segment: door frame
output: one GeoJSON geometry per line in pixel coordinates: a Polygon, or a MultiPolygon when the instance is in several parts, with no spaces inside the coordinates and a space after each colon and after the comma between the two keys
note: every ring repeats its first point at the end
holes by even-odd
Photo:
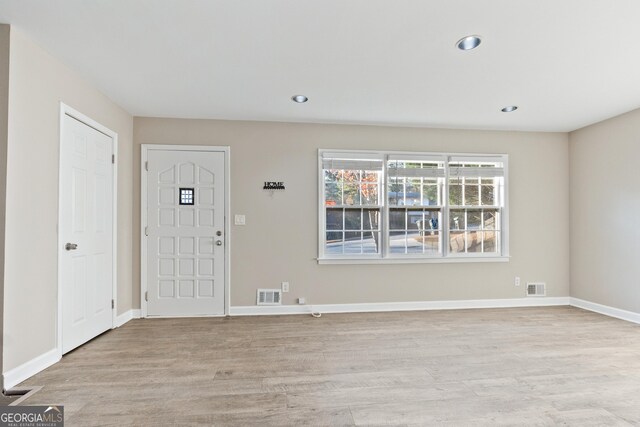
{"type": "Polygon", "coordinates": [[[111,329],[113,329],[117,323],[117,311],[118,307],[117,292],[117,217],[118,206],[117,204],[118,162],[118,134],[110,129],[106,127],[62,102],[60,102],[59,131],[59,153],[58,166],[59,170],[58,177],[59,181],[58,186],[58,222],[57,226],[58,242],[58,282],[57,286],[58,296],[57,325],[57,335],[56,339],[58,355],[61,358],[63,354],[62,346],[63,312],[61,265],[64,252],[62,248],[64,244],[60,230],[60,226],[62,214],[62,207],[60,201],[62,192],[61,183],[62,170],[61,166],[63,145],[64,126],[65,116],[69,116],[100,132],[112,139],[112,153],[114,157],[112,180],[113,189],[112,194],[112,213],[113,217],[112,226],[112,298],[113,302],[112,315],[112,322],[111,329]]]}
{"type": "MultiPolygon", "coordinates": [[[[146,168],[149,151],[190,151],[219,152],[224,153],[225,180],[224,213],[224,249],[225,263],[224,286],[224,314],[208,316],[188,316],[192,317],[217,317],[228,316],[230,312],[230,278],[231,266],[230,249],[231,245],[230,222],[230,146],[222,146],[174,145],[154,144],[141,144],[141,155],[140,172],[141,176],[140,223],[140,286],[141,318],[148,318],[147,303],[145,299],[145,292],[147,292],[147,246],[145,230],[147,226],[148,209],[147,202],[148,174],[146,168]]],[[[156,318],[165,316],[153,316],[156,318]]]]}

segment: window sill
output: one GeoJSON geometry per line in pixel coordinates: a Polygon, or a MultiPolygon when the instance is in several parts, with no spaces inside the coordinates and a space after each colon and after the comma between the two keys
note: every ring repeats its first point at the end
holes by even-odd
{"type": "Polygon", "coordinates": [[[502,256],[484,257],[476,256],[474,257],[459,257],[425,258],[325,258],[317,258],[318,264],[398,264],[417,264],[440,263],[482,263],[505,262],[510,262],[510,256],[502,256]]]}

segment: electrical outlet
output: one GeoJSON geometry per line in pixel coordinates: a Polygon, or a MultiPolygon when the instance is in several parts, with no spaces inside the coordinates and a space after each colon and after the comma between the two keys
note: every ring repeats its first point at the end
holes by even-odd
{"type": "Polygon", "coordinates": [[[298,297],[298,303],[299,305],[303,305],[307,302],[306,301],[304,297],[300,297],[299,299],[298,297]]]}
{"type": "Polygon", "coordinates": [[[289,292],[289,282],[281,282],[282,292],[285,293],[289,292]]]}
{"type": "Polygon", "coordinates": [[[236,214],[234,218],[234,224],[237,225],[243,226],[246,225],[246,216],[242,214],[236,214]]]}
{"type": "Polygon", "coordinates": [[[521,282],[520,277],[516,276],[514,280],[514,285],[517,286],[515,287],[520,286],[521,282]]]}

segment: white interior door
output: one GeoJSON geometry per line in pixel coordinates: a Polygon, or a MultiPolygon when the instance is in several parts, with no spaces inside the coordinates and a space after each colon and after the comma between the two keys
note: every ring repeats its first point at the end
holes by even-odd
{"type": "Polygon", "coordinates": [[[225,252],[224,248],[225,176],[225,152],[158,150],[148,150],[147,163],[147,227],[146,231],[147,259],[147,316],[191,316],[224,314],[225,252]]]}
{"type": "Polygon", "coordinates": [[[62,351],[66,353],[112,327],[113,269],[113,167],[112,163],[113,143],[112,138],[65,114],[63,118],[60,165],[60,232],[61,244],[60,265],[62,324],[62,351]]]}

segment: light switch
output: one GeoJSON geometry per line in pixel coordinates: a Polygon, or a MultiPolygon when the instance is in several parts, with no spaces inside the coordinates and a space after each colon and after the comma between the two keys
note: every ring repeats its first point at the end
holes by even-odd
{"type": "Polygon", "coordinates": [[[246,225],[246,219],[245,215],[237,214],[235,215],[235,219],[234,221],[235,225],[239,225],[242,226],[246,225]]]}

